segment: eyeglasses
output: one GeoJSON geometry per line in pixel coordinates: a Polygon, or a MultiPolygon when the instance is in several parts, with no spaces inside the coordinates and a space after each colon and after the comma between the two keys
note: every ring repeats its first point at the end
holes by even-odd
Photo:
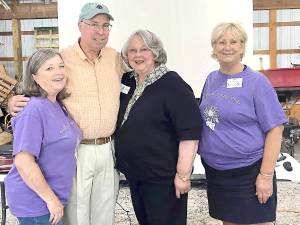
{"type": "Polygon", "coordinates": [[[144,47],[140,49],[132,48],[128,48],[128,54],[135,55],[139,53],[140,54],[146,54],[152,51],[148,48],[144,47]]]}
{"type": "Polygon", "coordinates": [[[112,26],[111,24],[105,24],[101,25],[97,23],[93,22],[90,23],[86,22],[88,20],[83,20],[80,22],[82,22],[90,27],[95,31],[103,30],[103,31],[107,32],[111,30],[112,26]]]}

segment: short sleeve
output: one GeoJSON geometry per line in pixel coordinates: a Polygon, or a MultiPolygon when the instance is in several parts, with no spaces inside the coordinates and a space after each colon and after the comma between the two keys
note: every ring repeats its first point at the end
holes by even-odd
{"type": "Polygon", "coordinates": [[[282,108],[281,104],[279,103],[277,95],[274,89],[271,85],[267,78],[263,77],[259,80],[258,86],[257,84],[256,87],[254,95],[254,103],[256,115],[258,119],[260,125],[265,133],[269,131],[271,129],[279,125],[283,124],[287,122],[287,119],[282,108]]]}
{"type": "Polygon", "coordinates": [[[120,74],[120,79],[121,79],[124,73],[128,72],[132,71],[131,70],[125,62],[122,57],[120,53],[117,53],[116,60],[116,64],[118,65],[116,65],[118,69],[118,73],[120,74]]]}
{"type": "Polygon", "coordinates": [[[36,116],[29,114],[25,113],[21,115],[17,115],[17,117],[13,123],[13,134],[14,138],[13,147],[13,156],[22,151],[25,151],[33,155],[37,158],[39,158],[41,148],[42,144],[43,135],[42,120],[36,116]]]}
{"type": "Polygon", "coordinates": [[[179,140],[199,140],[200,137],[201,123],[200,111],[196,100],[193,92],[189,85],[184,82],[180,77],[175,77],[177,80],[170,82],[170,86],[172,90],[167,100],[167,111],[169,115],[173,125],[176,130],[179,140]]]}

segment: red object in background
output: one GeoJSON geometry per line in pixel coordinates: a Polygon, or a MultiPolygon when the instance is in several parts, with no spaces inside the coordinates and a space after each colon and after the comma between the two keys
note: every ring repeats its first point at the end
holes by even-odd
{"type": "Polygon", "coordinates": [[[274,88],[295,88],[299,87],[300,89],[300,68],[282,68],[278,69],[272,69],[259,71],[261,72],[267,76],[271,82],[274,88]]]}
{"type": "Polygon", "coordinates": [[[1,158],[0,161],[0,173],[8,173],[9,171],[12,167],[13,163],[13,159],[11,158],[1,158]]]}

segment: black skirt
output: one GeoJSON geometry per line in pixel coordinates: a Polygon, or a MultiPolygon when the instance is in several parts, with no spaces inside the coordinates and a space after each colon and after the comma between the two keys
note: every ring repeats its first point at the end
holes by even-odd
{"type": "Polygon", "coordinates": [[[265,204],[260,204],[256,195],[256,178],[260,170],[262,159],[249,166],[240,168],[221,171],[210,167],[202,160],[206,172],[207,186],[207,193],[209,208],[209,212],[210,216],[216,219],[228,222],[242,224],[253,224],[258,223],[271,222],[276,220],[277,194],[276,177],[273,178],[273,194],[265,204]]]}

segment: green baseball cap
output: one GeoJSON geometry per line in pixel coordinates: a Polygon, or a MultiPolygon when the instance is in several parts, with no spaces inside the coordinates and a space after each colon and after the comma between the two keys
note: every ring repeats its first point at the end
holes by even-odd
{"type": "Polygon", "coordinates": [[[85,19],[90,19],[99,14],[106,14],[109,18],[110,20],[114,20],[114,19],[109,12],[109,11],[108,7],[102,4],[95,2],[89,2],[91,3],[87,3],[81,8],[81,12],[79,16],[79,22],[85,19]]]}

